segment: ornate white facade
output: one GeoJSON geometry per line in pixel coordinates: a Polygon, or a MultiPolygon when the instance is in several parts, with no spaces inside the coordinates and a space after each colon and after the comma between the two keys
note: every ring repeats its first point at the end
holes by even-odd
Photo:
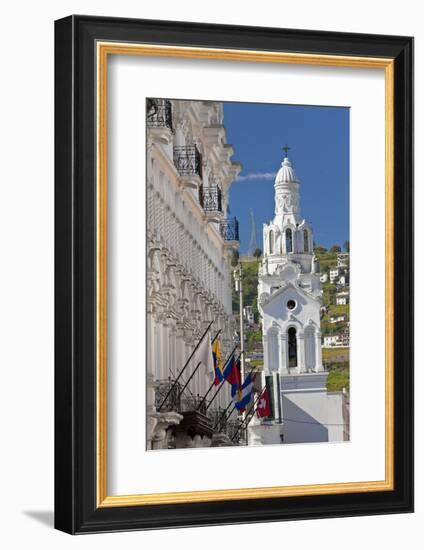
{"type": "MultiPolygon", "coordinates": [[[[239,164],[232,162],[233,148],[226,141],[222,103],[210,102],[155,99],[148,101],[147,110],[147,304],[148,448],[165,448],[169,446],[203,446],[211,444],[211,434],[191,426],[182,427],[185,421],[185,411],[193,412],[210,386],[212,380],[201,366],[192,378],[184,394],[184,404],[179,403],[175,411],[158,411],[161,400],[183,366],[210,322],[212,338],[220,329],[222,357],[226,358],[234,345],[235,326],[232,315],[231,276],[230,262],[233,249],[238,247],[238,229],[236,220],[225,220],[229,187],[241,169],[239,164]]],[[[224,387],[214,402],[212,407],[218,410],[226,407],[229,400],[228,388],[224,387]]],[[[181,380],[182,384],[189,379],[196,365],[192,361],[181,380]]]]}

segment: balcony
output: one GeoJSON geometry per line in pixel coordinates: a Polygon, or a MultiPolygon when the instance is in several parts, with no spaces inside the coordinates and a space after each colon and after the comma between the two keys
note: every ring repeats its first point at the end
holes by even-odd
{"type": "Polygon", "coordinates": [[[211,439],[214,432],[209,418],[206,414],[206,408],[207,404],[201,396],[194,396],[187,389],[185,394],[181,385],[170,380],[158,382],[155,392],[155,402],[156,408],[162,412],[174,411],[182,415],[182,420],[174,429],[175,443],[177,447],[186,447],[187,437],[192,439],[198,436],[202,438],[206,437],[211,439]]]}
{"type": "Polygon", "coordinates": [[[233,218],[231,219],[225,219],[220,222],[219,227],[220,234],[226,245],[233,248],[238,248],[239,244],[239,226],[237,218],[233,218]]]}
{"type": "Polygon", "coordinates": [[[219,186],[215,185],[206,187],[200,184],[199,191],[199,202],[204,211],[207,221],[212,222],[219,222],[222,218],[222,192],[219,186]]]}
{"type": "Polygon", "coordinates": [[[171,102],[166,99],[157,99],[147,98],[147,128],[154,128],[159,129],[168,128],[171,132],[173,131],[172,120],[172,109],[171,102]]]}
{"type": "Polygon", "coordinates": [[[198,189],[201,185],[202,171],[202,166],[201,155],[196,146],[178,146],[174,147],[174,164],[180,176],[180,184],[184,187],[194,188],[198,189]]]}

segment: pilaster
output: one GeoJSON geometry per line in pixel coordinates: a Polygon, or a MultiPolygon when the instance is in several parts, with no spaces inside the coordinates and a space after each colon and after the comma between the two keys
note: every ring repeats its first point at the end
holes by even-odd
{"type": "Polygon", "coordinates": [[[281,332],[280,337],[279,349],[280,353],[279,373],[282,374],[288,374],[288,341],[287,334],[281,332]]]}
{"type": "Polygon", "coordinates": [[[298,363],[297,368],[299,373],[303,373],[306,372],[305,357],[305,342],[304,335],[302,334],[297,333],[296,335],[297,345],[297,359],[298,363]]]}

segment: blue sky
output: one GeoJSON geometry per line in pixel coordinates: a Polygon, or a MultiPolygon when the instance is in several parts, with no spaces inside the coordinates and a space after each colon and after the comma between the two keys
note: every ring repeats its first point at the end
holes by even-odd
{"type": "Polygon", "coordinates": [[[336,244],[343,245],[344,241],[349,239],[349,108],[239,103],[224,103],[224,123],[227,133],[227,140],[236,149],[232,160],[241,162],[243,168],[239,180],[233,183],[230,190],[230,217],[237,216],[240,227],[240,253],[245,254],[248,250],[251,232],[249,209],[253,209],[256,221],[258,246],[262,249],[262,225],[269,222],[274,216],[274,176],[281,164],[283,156],[282,147],[287,143],[291,148],[288,155],[300,181],[300,203],[302,215],[312,224],[315,242],[326,247],[336,244]]]}

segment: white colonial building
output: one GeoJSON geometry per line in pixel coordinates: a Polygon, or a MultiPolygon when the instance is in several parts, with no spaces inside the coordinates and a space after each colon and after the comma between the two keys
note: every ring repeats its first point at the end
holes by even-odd
{"type": "Polygon", "coordinates": [[[327,393],[326,382],[328,374],[324,371],[322,361],[320,320],[321,302],[321,292],[319,266],[313,250],[313,227],[301,216],[299,196],[300,184],[290,160],[285,157],[275,179],[275,215],[272,221],[263,227],[263,260],[259,272],[258,303],[262,321],[264,357],[264,377],[272,389],[274,405],[273,422],[254,421],[250,428],[250,444],[331,441],[343,441],[346,428],[343,418],[343,396],[327,393]]]}
{"type": "Polygon", "coordinates": [[[330,282],[333,283],[339,278],[341,271],[339,267],[334,268],[330,269],[329,274],[330,282]]]}
{"type": "Polygon", "coordinates": [[[348,267],[349,263],[349,253],[347,252],[343,253],[338,253],[337,256],[337,266],[340,267],[348,267]]]}
{"type": "Polygon", "coordinates": [[[349,304],[349,292],[347,291],[341,291],[336,294],[336,305],[345,305],[349,304]]]}
{"type": "Polygon", "coordinates": [[[238,247],[238,220],[226,220],[229,187],[240,171],[240,165],[232,161],[233,149],[226,141],[222,103],[215,102],[152,99],[147,101],[147,369],[147,447],[155,449],[173,447],[209,446],[213,437],[211,414],[226,407],[229,401],[229,389],[224,387],[208,412],[208,420],[198,407],[211,384],[211,377],[202,366],[194,373],[195,365],[193,359],[179,381],[179,388],[187,382],[187,387],[181,396],[175,386],[163,406],[163,401],[173,386],[174,382],[208,325],[212,322],[210,332],[212,337],[219,331],[223,360],[234,346],[235,327],[232,314],[230,262],[233,250],[238,247]]]}

